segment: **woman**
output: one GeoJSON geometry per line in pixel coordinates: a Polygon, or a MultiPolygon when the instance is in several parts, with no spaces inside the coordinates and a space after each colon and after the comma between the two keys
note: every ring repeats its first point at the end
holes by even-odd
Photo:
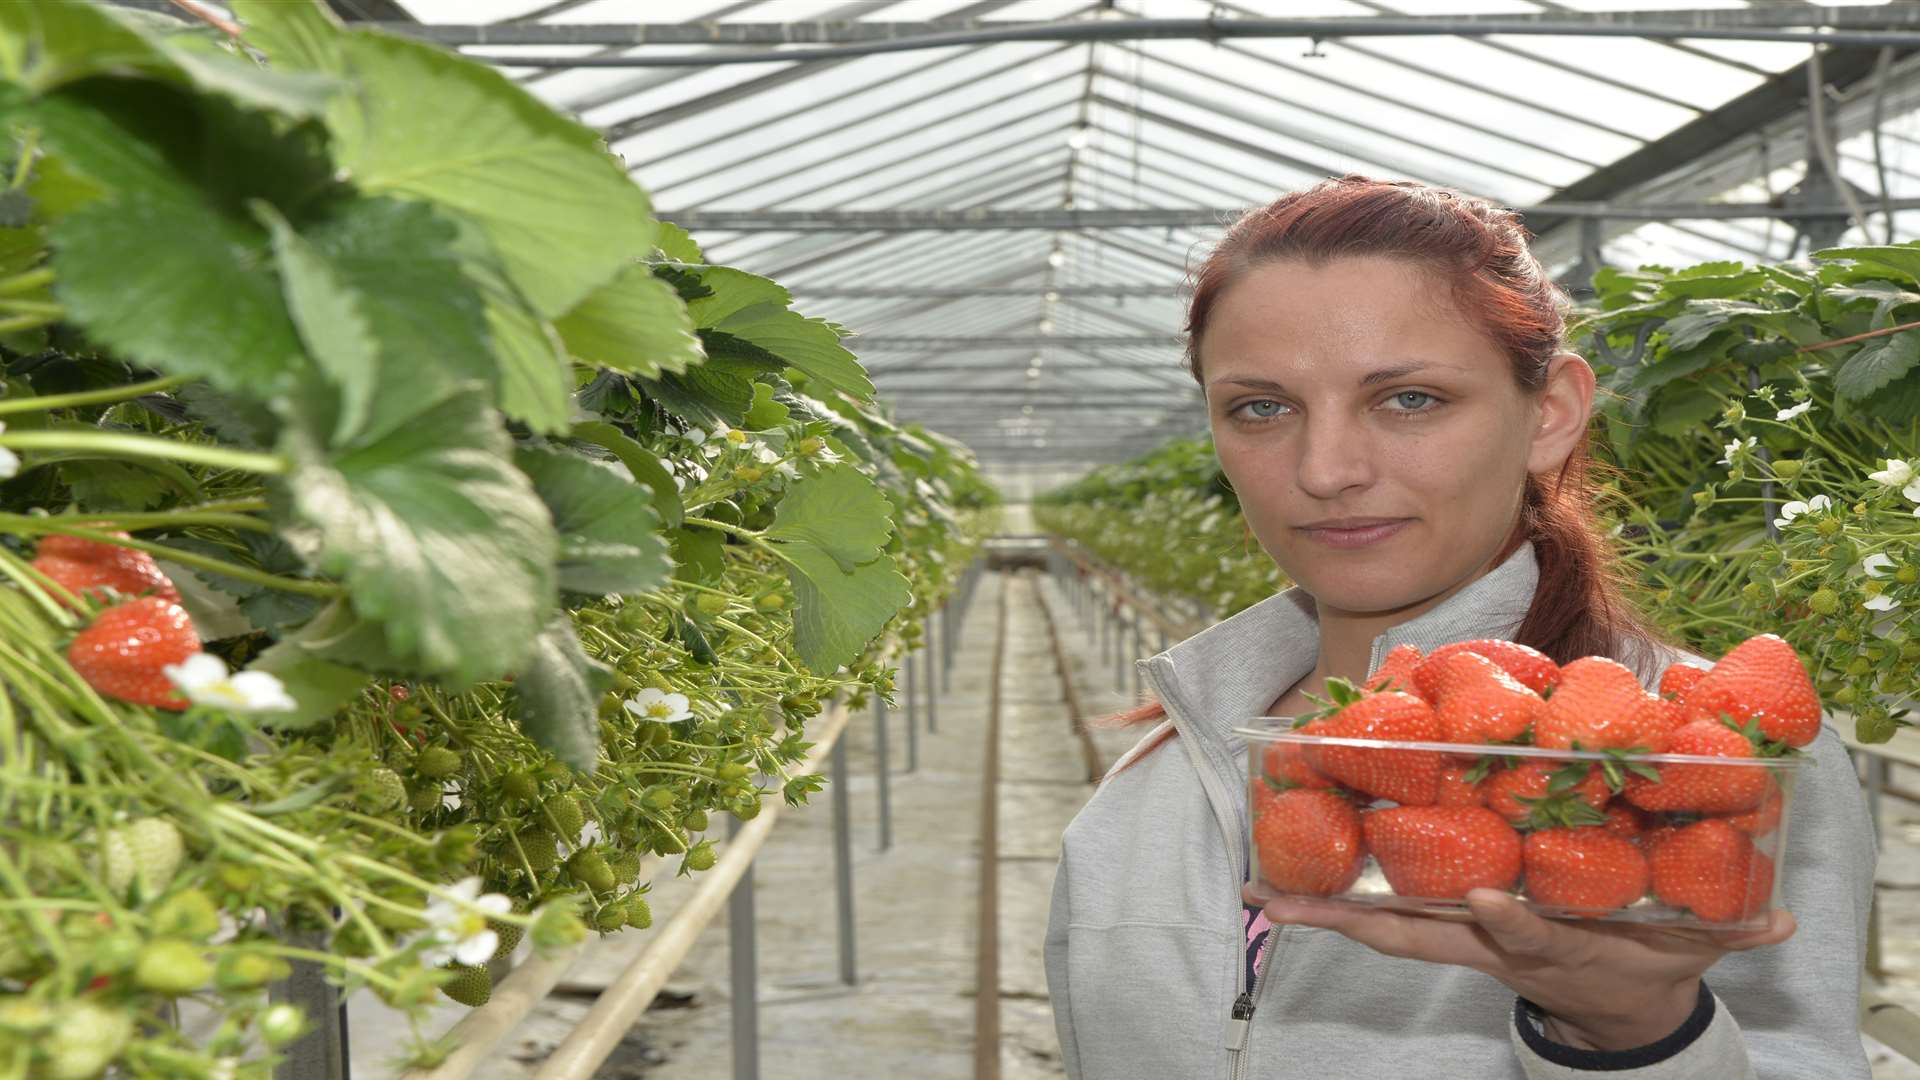
{"type": "Polygon", "coordinates": [[[1599,653],[1625,661],[1651,687],[1668,662],[1708,663],[1673,647],[1635,617],[1596,525],[1587,473],[1587,429],[1596,382],[1586,362],[1564,349],[1563,298],[1528,249],[1514,214],[1433,188],[1348,176],[1284,198],[1239,220],[1200,270],[1188,317],[1188,365],[1204,389],[1217,453],[1254,535],[1296,586],[1140,664],[1158,702],[1120,719],[1163,722],[1114,767],[1065,832],[1045,947],[1049,985],[1069,1076],[1108,1080],[1210,1077],[1512,1080],[1614,1075],[1642,1080],[1816,1080],[1869,1077],[1855,1018],[1875,850],[1863,797],[1839,737],[1825,729],[1810,747],[1793,810],[1780,912],[1759,932],[1709,933],[1545,920],[1493,889],[1470,894],[1472,921],[1450,921],[1305,901],[1246,906],[1245,746],[1229,730],[1256,715],[1300,715],[1333,675],[1361,683],[1391,648],[1496,636],[1530,644],[1561,662],[1599,653]]]}

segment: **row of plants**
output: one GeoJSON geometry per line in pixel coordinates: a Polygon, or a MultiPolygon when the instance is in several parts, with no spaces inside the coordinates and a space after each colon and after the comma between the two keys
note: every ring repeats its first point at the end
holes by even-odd
{"type": "Polygon", "coordinates": [[[263,991],[295,962],[316,963],[348,991],[368,989],[415,1019],[414,1063],[444,1052],[417,1024],[440,992],[477,1005],[490,993],[484,965],[526,937],[545,950],[650,921],[643,856],[686,876],[712,867],[714,815],[751,819],[770,795],[798,806],[823,780],[792,769],[807,754],[806,723],[834,699],[893,692],[886,642],[911,649],[991,526],[996,498],[961,445],[890,417],[836,324],[796,313],[778,283],[706,260],[687,233],[663,222],[596,133],[558,115],[493,70],[428,45],[341,26],[318,1],[233,0],[244,34],[76,0],[0,4],[0,770],[0,1077],[262,1077],[308,1019],[263,991]],[[192,1041],[165,1022],[182,999],[216,1010],[214,1035],[192,1041]]]}
{"type": "MultiPolygon", "coordinates": [[[[1781,634],[1805,659],[1828,706],[1851,714],[1860,740],[1884,741],[1905,723],[1920,674],[1920,631],[1908,615],[1920,602],[1920,244],[1828,249],[1796,263],[1758,266],[1724,261],[1687,268],[1604,269],[1594,278],[1595,297],[1574,314],[1569,333],[1601,379],[1594,449],[1612,476],[1602,486],[1603,510],[1617,544],[1641,575],[1636,597],[1654,621],[1698,653],[1717,657],[1756,632],[1781,634]]],[[[1244,542],[1245,527],[1206,440],[1187,440],[1097,471],[1042,499],[1035,516],[1051,531],[1080,543],[1152,589],[1204,601],[1221,617],[1269,595],[1280,583],[1264,553],[1244,542]]]]}

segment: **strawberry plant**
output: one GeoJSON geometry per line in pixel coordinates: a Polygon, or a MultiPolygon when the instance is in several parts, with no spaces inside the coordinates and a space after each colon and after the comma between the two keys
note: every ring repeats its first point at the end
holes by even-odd
{"type": "Polygon", "coordinates": [[[0,707],[0,1075],[254,1075],[241,1058],[296,1038],[302,1019],[260,989],[298,960],[417,1014],[440,993],[477,1003],[490,992],[473,971],[523,931],[538,949],[650,922],[641,855],[670,856],[680,874],[711,868],[710,814],[751,818],[770,793],[800,805],[823,779],[798,774],[807,722],[835,697],[892,693],[884,639],[915,640],[990,526],[994,496],[960,445],[890,417],[836,325],[800,314],[776,282],[706,261],[690,236],[663,222],[595,133],[553,112],[492,70],[427,45],[340,26],[319,3],[236,1],[246,48],[214,29],[73,0],[0,4],[0,707]],[[212,1042],[191,1046],[159,1018],[182,995],[226,1013],[212,1042]]]}

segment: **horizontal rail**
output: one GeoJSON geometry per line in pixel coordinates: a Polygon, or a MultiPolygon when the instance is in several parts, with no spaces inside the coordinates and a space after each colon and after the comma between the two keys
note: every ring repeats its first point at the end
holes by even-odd
{"type": "Polygon", "coordinates": [[[1139,591],[1118,572],[1081,551],[1077,545],[1052,536],[1052,546],[1083,571],[1101,578],[1111,590],[1116,599],[1136,611],[1171,641],[1182,640],[1197,632],[1199,627],[1172,623],[1160,614],[1161,603],[1150,605],[1141,599],[1139,591]]]}

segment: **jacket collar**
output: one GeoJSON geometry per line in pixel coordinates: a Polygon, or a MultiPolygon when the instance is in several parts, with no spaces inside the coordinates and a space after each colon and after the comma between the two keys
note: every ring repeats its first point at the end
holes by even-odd
{"type": "MultiPolygon", "coordinates": [[[[1271,703],[1313,669],[1319,654],[1319,629],[1313,599],[1297,586],[1266,599],[1140,663],[1143,673],[1183,734],[1194,736],[1226,765],[1232,729],[1265,714],[1271,703]]],[[[1391,648],[1407,642],[1427,651],[1450,642],[1487,637],[1512,637],[1530,606],[1539,577],[1532,542],[1525,542],[1506,560],[1429,611],[1389,629],[1373,640],[1369,670],[1376,669],[1391,648]]]]}

